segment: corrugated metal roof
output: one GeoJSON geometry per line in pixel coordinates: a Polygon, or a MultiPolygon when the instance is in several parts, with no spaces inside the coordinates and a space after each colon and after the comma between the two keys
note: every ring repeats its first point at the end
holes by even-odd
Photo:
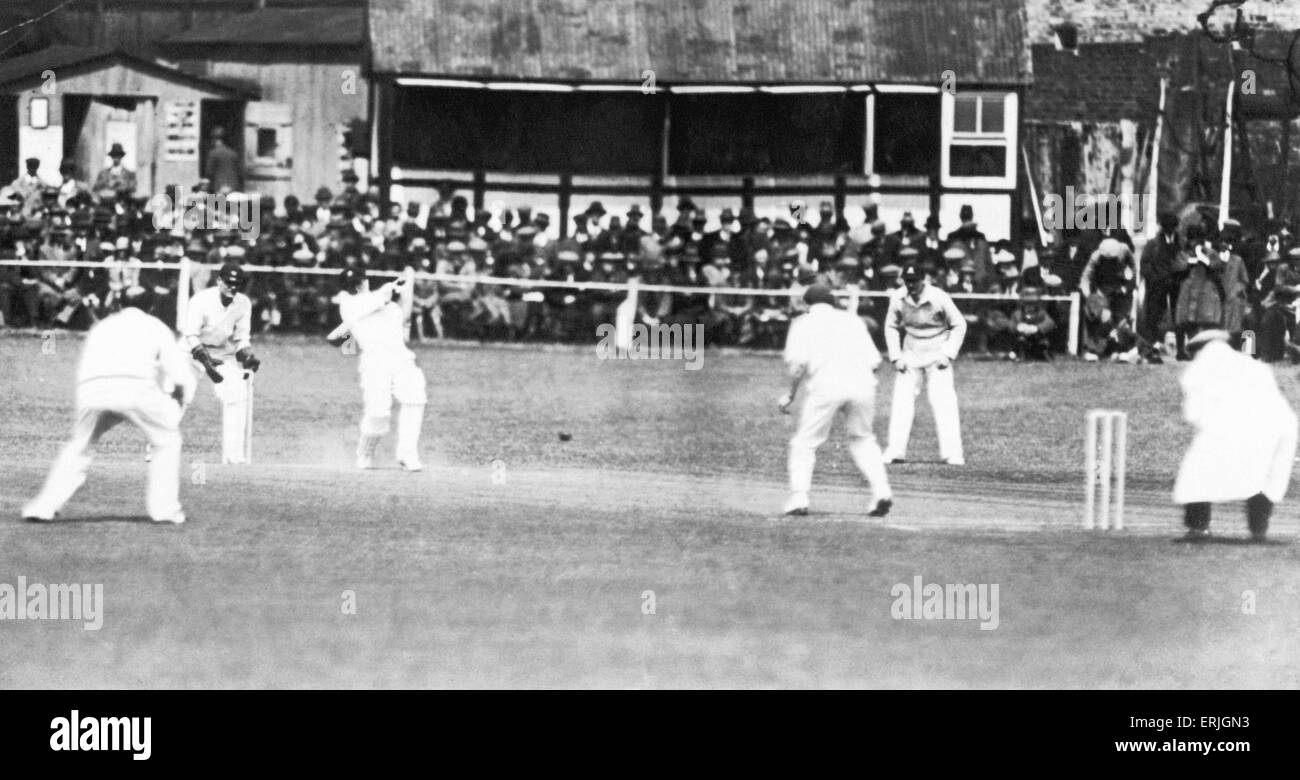
{"type": "Polygon", "coordinates": [[[1023,0],[477,0],[371,0],[369,15],[374,67],[376,72],[537,80],[642,82],[642,70],[653,69],[657,82],[865,82],[938,83],[944,71],[952,70],[959,81],[999,84],[1027,84],[1031,75],[1023,0]]]}
{"type": "Polygon", "coordinates": [[[167,39],[164,44],[242,45],[341,46],[362,46],[365,40],[365,9],[359,8],[269,8],[238,15],[214,26],[197,28],[167,39]]]}

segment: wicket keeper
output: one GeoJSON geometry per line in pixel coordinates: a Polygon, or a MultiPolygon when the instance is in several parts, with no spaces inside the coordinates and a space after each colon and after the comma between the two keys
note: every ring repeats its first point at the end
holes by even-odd
{"type": "Polygon", "coordinates": [[[214,393],[222,405],[222,463],[232,464],[245,462],[247,411],[250,378],[260,367],[260,360],[253,354],[250,337],[252,308],[251,300],[242,292],[248,284],[248,272],[238,264],[229,262],[220,267],[217,286],[202,290],[190,299],[182,336],[193,359],[213,383],[214,393]]]}
{"type": "Polygon", "coordinates": [[[887,514],[893,502],[882,453],[872,430],[876,385],[875,370],[883,361],[861,317],[836,307],[832,289],[817,282],[804,292],[804,301],[810,309],[791,323],[783,358],[794,385],[778,403],[781,413],[787,413],[800,389],[804,390],[797,429],[789,445],[790,497],[783,510],[788,515],[806,515],[817,449],[827,438],[835,418],[843,411],[850,455],[872,489],[874,501],[868,516],[881,517],[887,514]]]}
{"type": "Polygon", "coordinates": [[[1213,502],[1245,501],[1248,526],[1253,540],[1265,540],[1274,503],[1281,501],[1288,487],[1297,447],[1297,417],[1279,389],[1269,366],[1231,348],[1229,332],[1216,329],[1199,332],[1186,346],[1194,357],[1181,378],[1184,419],[1195,428],[1195,435],[1179,469],[1173,492],[1174,503],[1183,505],[1188,540],[1203,540],[1210,536],[1211,507],[1213,502]]]}

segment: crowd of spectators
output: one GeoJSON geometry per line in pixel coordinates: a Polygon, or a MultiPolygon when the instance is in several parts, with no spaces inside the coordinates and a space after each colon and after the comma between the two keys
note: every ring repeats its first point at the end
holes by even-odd
{"type": "MultiPolygon", "coordinates": [[[[412,337],[592,341],[598,324],[613,320],[623,292],[576,287],[528,287],[527,279],[567,283],[626,282],[694,288],[691,292],[642,291],[636,300],[638,321],[703,326],[707,343],[778,347],[801,304],[800,295],[726,293],[727,287],[779,293],[821,281],[835,288],[881,292],[899,287],[902,267],[915,263],[941,288],[954,293],[997,293],[998,301],[960,300],[970,326],[967,351],[1016,359],[1050,357],[1064,349],[1066,309],[1041,297],[1082,292],[1081,349],[1088,359],[1161,360],[1164,335],[1210,326],[1257,331],[1262,355],[1273,360],[1287,353],[1300,277],[1287,260],[1291,236],[1279,222],[1265,235],[1246,242],[1235,222],[1213,231],[1202,221],[1163,216],[1161,234],[1142,249],[1148,304],[1137,314],[1133,302],[1138,278],[1133,241],[1123,230],[1082,231],[1050,247],[987,240],[968,205],[960,211],[960,225],[946,231],[934,214],[918,223],[910,212],[888,227],[867,203],[864,222],[853,227],[827,200],[814,210],[794,201],[789,219],[761,217],[748,207],[708,215],[687,197],[677,199],[674,214],[610,213],[596,200],[574,216],[567,232],[553,229],[548,214],[523,208],[493,213],[471,210],[467,198],[445,185],[434,203],[394,204],[384,211],[377,190],[362,191],[349,171],[336,192],[322,186],[311,200],[229,197],[224,209],[210,179],[201,180],[189,193],[167,192],[171,210],[135,193],[134,175],[119,167],[120,157],[89,186],[77,179],[73,165],[63,165],[57,185],[41,179],[38,160],[28,161],[28,172],[0,192],[0,260],[125,261],[98,268],[0,266],[0,321],[14,326],[84,328],[114,309],[125,288],[140,285],[154,294],[159,316],[174,316],[178,261],[185,255],[195,262],[194,286],[201,289],[224,261],[284,268],[286,273],[253,273],[254,328],[259,331],[325,332],[335,324],[336,275],[310,272],[354,266],[394,272],[409,267],[465,279],[416,280],[412,337]],[[518,284],[490,284],[483,276],[515,280],[518,284]]],[[[885,300],[867,295],[860,300],[860,313],[878,333],[885,300]]]]}

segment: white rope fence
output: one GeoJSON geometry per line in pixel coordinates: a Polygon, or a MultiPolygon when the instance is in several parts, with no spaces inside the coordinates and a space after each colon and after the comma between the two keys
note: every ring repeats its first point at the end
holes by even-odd
{"type": "MultiPolygon", "coordinates": [[[[801,286],[779,289],[701,286],[697,287],[642,283],[634,278],[627,282],[569,281],[414,271],[415,278],[429,281],[471,285],[484,285],[541,289],[599,290],[625,293],[634,303],[640,293],[667,293],[689,295],[731,295],[753,297],[799,297],[806,289],[801,286]]],[[[175,269],[178,273],[178,290],[189,289],[195,264],[215,270],[218,264],[201,264],[184,257],[178,262],[144,263],[137,261],[68,261],[0,259],[0,266],[14,266],[24,268],[79,268],[158,271],[175,269]]],[[[1079,326],[1081,295],[1076,291],[1068,295],[1042,295],[1037,299],[1043,302],[1069,303],[1068,353],[1078,355],[1079,326]]],[[[293,275],[338,276],[340,268],[246,265],[242,268],[250,273],[293,275]]],[[[837,297],[846,299],[851,310],[856,310],[858,301],[863,298],[889,298],[891,291],[864,290],[854,285],[846,289],[834,291],[837,297]]],[[[955,300],[985,301],[1015,303],[1021,300],[1018,294],[980,293],[948,293],[955,300]]],[[[398,278],[408,275],[409,271],[367,269],[367,277],[398,278]]],[[[177,327],[183,322],[189,296],[179,295],[177,305],[177,327]]]]}

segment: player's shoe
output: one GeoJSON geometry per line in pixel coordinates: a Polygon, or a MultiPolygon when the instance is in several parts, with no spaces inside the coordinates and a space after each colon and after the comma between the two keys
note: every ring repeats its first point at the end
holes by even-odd
{"type": "Polygon", "coordinates": [[[182,511],[177,511],[176,513],[168,517],[160,518],[150,518],[155,523],[167,523],[179,525],[184,523],[187,519],[185,513],[182,511]]]}
{"type": "Polygon", "coordinates": [[[900,464],[908,462],[903,456],[890,452],[887,449],[883,454],[883,459],[886,464],[900,464]]]}
{"type": "Polygon", "coordinates": [[[892,498],[883,498],[876,501],[874,507],[867,513],[868,517],[883,517],[887,515],[892,507],[893,503],[892,498]]]}
{"type": "Polygon", "coordinates": [[[955,466],[962,466],[966,465],[964,458],[947,458],[943,461],[948,465],[955,466]]]}
{"type": "Polygon", "coordinates": [[[1250,533],[1251,541],[1257,543],[1263,543],[1267,541],[1267,531],[1251,531],[1250,533]]]}
{"type": "Polygon", "coordinates": [[[788,499],[783,508],[783,514],[791,516],[805,516],[808,512],[809,502],[806,494],[796,493],[788,499]]]}
{"type": "Polygon", "coordinates": [[[420,462],[418,458],[399,458],[398,462],[401,469],[407,472],[420,472],[424,470],[424,465],[420,462]]]}
{"type": "Polygon", "coordinates": [[[358,453],[356,457],[356,468],[366,470],[375,468],[373,457],[364,453],[358,453]]]}
{"type": "Polygon", "coordinates": [[[1183,537],[1185,541],[1192,542],[1199,542],[1208,541],[1211,537],[1211,532],[1209,528],[1203,529],[1188,529],[1183,537]]]}
{"type": "Polygon", "coordinates": [[[24,521],[33,522],[49,522],[53,520],[56,513],[43,511],[34,501],[23,506],[21,514],[24,521]]]}

